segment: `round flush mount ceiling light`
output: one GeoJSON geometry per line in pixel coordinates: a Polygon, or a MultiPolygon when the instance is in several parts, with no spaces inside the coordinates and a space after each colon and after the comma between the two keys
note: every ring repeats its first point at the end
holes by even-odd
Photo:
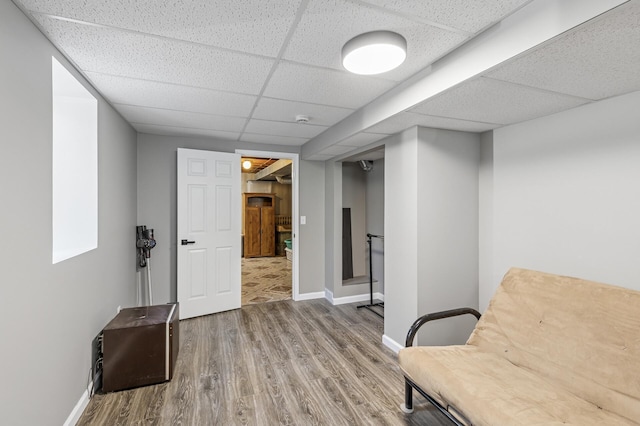
{"type": "Polygon", "coordinates": [[[394,32],[388,31],[373,31],[356,36],[347,42],[342,49],[342,62],[345,69],[356,74],[367,75],[371,75],[383,73],[391,70],[397,67],[403,63],[406,57],[407,43],[404,37],[394,32]]]}
{"type": "Polygon", "coordinates": [[[244,160],[242,164],[243,169],[247,170],[251,168],[252,166],[252,165],[251,161],[247,160],[244,160]]]}

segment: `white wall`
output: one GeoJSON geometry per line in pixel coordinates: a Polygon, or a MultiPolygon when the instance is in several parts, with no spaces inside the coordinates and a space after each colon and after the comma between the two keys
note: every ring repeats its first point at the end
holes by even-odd
{"type": "Polygon", "coordinates": [[[131,306],[135,300],[136,139],[135,132],[80,76],[24,15],[8,0],[0,3],[0,132],[0,204],[0,288],[4,319],[0,325],[2,344],[0,363],[3,367],[0,394],[1,423],[8,425],[59,425],[64,423],[84,393],[91,364],[91,341],[115,314],[118,305],[131,306]],[[82,82],[98,100],[98,248],[55,265],[51,263],[52,237],[52,108],[51,59],[53,55],[82,82]]]}
{"type": "Polygon", "coordinates": [[[493,284],[481,289],[480,301],[487,301],[510,266],[517,266],[573,276],[640,289],[640,119],[640,91],[546,117],[496,130],[494,134],[494,188],[494,251],[493,284]]]}
{"type": "MultiPolygon", "coordinates": [[[[237,149],[283,152],[297,152],[297,147],[249,143],[205,138],[174,137],[144,134],[138,134],[138,223],[154,229],[157,245],[151,252],[152,275],[154,296],[154,303],[162,303],[176,300],[176,251],[177,247],[176,210],[176,153],[178,147],[226,152],[233,152],[237,149]]],[[[318,236],[318,227],[325,220],[319,217],[318,202],[322,200],[323,188],[323,173],[314,162],[300,161],[300,214],[309,216],[312,221],[300,226],[300,271],[299,292],[303,293],[324,291],[323,275],[318,275],[312,259],[318,259],[317,245],[311,246],[306,242],[302,244],[307,235],[315,241],[318,236]],[[308,198],[307,194],[315,194],[308,198]]]]}

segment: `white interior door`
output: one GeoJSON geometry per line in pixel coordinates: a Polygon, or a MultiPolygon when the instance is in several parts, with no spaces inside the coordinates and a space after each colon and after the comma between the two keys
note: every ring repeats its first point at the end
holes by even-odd
{"type": "Polygon", "coordinates": [[[239,308],[241,304],[241,265],[240,156],[236,154],[186,149],[178,149],[177,186],[177,295],[180,306],[180,317],[184,319],[239,308]]]}

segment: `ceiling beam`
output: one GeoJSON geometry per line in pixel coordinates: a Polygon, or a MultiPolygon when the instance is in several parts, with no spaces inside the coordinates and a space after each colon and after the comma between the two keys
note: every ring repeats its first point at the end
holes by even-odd
{"type": "Polygon", "coordinates": [[[306,159],[390,117],[413,107],[418,104],[486,71],[575,27],[629,0],[535,0],[425,69],[350,115],[303,145],[301,151],[302,159],[306,159]]]}
{"type": "Polygon", "coordinates": [[[285,176],[291,174],[291,168],[292,160],[288,159],[280,159],[265,168],[261,170],[255,174],[255,180],[260,180],[266,178],[270,176],[285,176]],[[288,166],[288,170],[286,169],[288,166]]]}

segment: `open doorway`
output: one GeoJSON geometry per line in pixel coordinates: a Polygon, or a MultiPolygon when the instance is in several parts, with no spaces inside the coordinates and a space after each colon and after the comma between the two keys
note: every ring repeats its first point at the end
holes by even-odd
{"type": "Polygon", "coordinates": [[[380,146],[342,160],[341,174],[342,244],[342,279],[334,288],[334,300],[365,301],[357,307],[366,308],[379,316],[383,317],[384,300],[384,146],[380,146]]]}
{"type": "Polygon", "coordinates": [[[242,177],[241,181],[242,203],[242,306],[253,304],[291,299],[293,295],[293,178],[293,163],[291,159],[255,153],[256,155],[243,154],[241,158],[242,177]]]}

